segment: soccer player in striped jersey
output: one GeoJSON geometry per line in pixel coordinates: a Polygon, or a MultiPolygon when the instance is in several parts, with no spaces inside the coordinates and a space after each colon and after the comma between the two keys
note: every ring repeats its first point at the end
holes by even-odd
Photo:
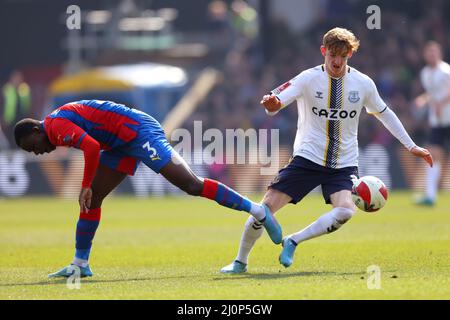
{"type": "MultiPolygon", "coordinates": [[[[331,204],[332,209],[305,228],[284,238],[282,242],[283,248],[279,258],[281,264],[287,268],[292,264],[295,250],[299,243],[337,230],[351,218],[355,211],[355,206],[351,198],[352,175],[358,175],[358,144],[357,137],[358,121],[363,107],[377,118],[413,155],[423,158],[432,166],[432,158],[427,150],[416,146],[397,117],[381,98],[373,81],[366,75],[347,65],[347,61],[358,48],[359,42],[351,31],[341,28],[334,28],[326,33],[323,38],[323,44],[320,49],[324,59],[324,64],[306,70],[263,97],[261,103],[269,115],[274,115],[296,100],[298,109],[298,127],[291,160],[271,183],[263,199],[263,203],[269,207],[274,214],[288,203],[296,204],[317,186],[321,185],[324,199],[327,204],[331,204]]],[[[232,263],[221,269],[222,273],[241,273],[247,270],[248,256],[256,241],[262,234],[262,225],[251,217],[246,222],[237,257],[232,263]]]]}
{"type": "Polygon", "coordinates": [[[23,119],[15,125],[15,137],[17,145],[26,151],[38,154],[49,153],[59,146],[79,148],[84,152],[85,165],[81,191],[79,196],[80,214],[76,230],[76,245],[75,256],[72,264],[50,275],[50,277],[69,277],[74,271],[73,265],[79,266],[82,277],[93,275],[89,265],[89,257],[93,239],[101,218],[101,206],[104,199],[127,175],[133,175],[141,162],[156,172],[161,174],[170,182],[190,195],[204,197],[215,201],[221,205],[236,210],[249,212],[259,223],[265,226],[273,242],[277,244],[281,243],[282,237],[281,228],[265,205],[257,204],[217,181],[197,176],[167,141],[163,130],[159,123],[148,114],[110,101],[84,100],[62,105],[41,121],[30,119],[23,119]]]}

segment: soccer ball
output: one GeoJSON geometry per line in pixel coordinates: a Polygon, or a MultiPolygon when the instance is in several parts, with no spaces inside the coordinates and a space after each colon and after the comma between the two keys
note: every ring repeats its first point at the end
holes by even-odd
{"type": "Polygon", "coordinates": [[[365,176],[358,179],[353,179],[352,197],[355,204],[360,210],[367,212],[373,212],[377,211],[382,208],[385,204],[387,200],[388,196],[388,189],[382,181],[376,177],[372,176],[365,176]]]}

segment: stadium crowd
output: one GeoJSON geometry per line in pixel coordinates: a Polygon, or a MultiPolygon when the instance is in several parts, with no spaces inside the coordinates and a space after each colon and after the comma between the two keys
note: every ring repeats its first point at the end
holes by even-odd
{"type": "MultiPolygon", "coordinates": [[[[363,22],[369,16],[365,14],[367,5],[364,1],[350,6],[350,1],[329,1],[328,8],[313,28],[297,33],[292,32],[284,21],[273,21],[269,38],[263,34],[256,35],[246,33],[240,24],[235,23],[236,17],[222,20],[222,26],[215,21],[214,30],[221,36],[227,32],[232,33],[234,37],[223,37],[227,39],[233,39],[224,55],[222,69],[226,80],[212,92],[197,113],[192,116],[186,126],[194,119],[206,121],[205,127],[232,128],[280,128],[281,143],[291,144],[295,135],[297,111],[295,107],[288,108],[275,117],[267,117],[259,104],[260,98],[272,89],[291,78],[306,68],[321,64],[323,60],[319,50],[322,35],[329,29],[335,26],[341,26],[351,29],[361,41],[360,49],[349,61],[350,65],[372,77],[376,83],[381,95],[398,115],[417,143],[426,143],[427,120],[425,114],[414,107],[413,101],[416,96],[423,92],[419,77],[420,71],[423,67],[422,49],[427,41],[434,40],[440,43],[447,58],[450,51],[450,34],[444,21],[445,11],[441,10],[444,6],[444,1],[439,0],[428,2],[421,2],[416,6],[409,6],[406,11],[402,1],[391,3],[383,3],[381,30],[369,30],[363,22]],[[270,53],[265,60],[261,55],[261,48],[265,46],[269,41],[270,53]],[[348,21],[349,11],[354,19],[348,21]],[[388,5],[389,10],[384,9],[388,5]]],[[[367,115],[363,112],[361,121],[359,141],[362,146],[371,142],[389,145],[395,140],[378,121],[366,121],[367,115]]]]}
{"type": "MultiPolygon", "coordinates": [[[[414,6],[408,5],[408,1],[382,2],[381,30],[369,30],[364,23],[369,15],[365,13],[369,1],[326,1],[326,8],[311,27],[297,33],[293,32],[286,21],[279,19],[270,21],[270,35],[264,35],[258,27],[258,12],[243,0],[226,1],[216,0],[211,2],[208,12],[208,32],[222,41],[222,50],[216,60],[220,62],[216,67],[224,73],[224,81],[212,91],[199,109],[185,123],[185,128],[190,128],[194,120],[204,120],[204,127],[227,128],[280,128],[281,143],[290,144],[295,134],[296,124],[296,108],[291,106],[274,118],[267,117],[258,103],[260,98],[269,91],[305,69],[323,63],[319,48],[324,32],[335,26],[350,28],[361,41],[360,50],[350,59],[349,64],[373,78],[382,96],[398,115],[417,143],[424,143],[427,127],[426,114],[415,109],[413,103],[414,97],[423,92],[419,77],[420,70],[424,65],[422,49],[427,41],[434,40],[442,44],[446,62],[450,53],[450,33],[444,19],[449,7],[444,0],[416,1],[414,6]]],[[[11,99],[11,80],[5,77],[0,98],[1,127],[6,132],[11,126],[7,119],[12,118],[12,102],[17,104],[16,116],[22,115],[20,94],[17,89],[17,99],[11,99]]],[[[366,121],[363,113],[360,130],[360,141],[362,145],[375,141],[388,145],[394,140],[377,121],[366,121]]],[[[33,103],[29,114],[40,114],[42,107],[33,103]]],[[[38,92],[32,86],[31,93],[38,92]]],[[[10,140],[11,134],[4,132],[10,140]]],[[[10,77],[14,77],[15,70],[10,77]]]]}

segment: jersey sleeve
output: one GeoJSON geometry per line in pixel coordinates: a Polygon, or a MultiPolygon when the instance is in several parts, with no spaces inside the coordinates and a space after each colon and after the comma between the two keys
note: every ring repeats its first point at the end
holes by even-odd
{"type": "Polygon", "coordinates": [[[69,120],[61,118],[55,118],[51,123],[49,135],[50,141],[57,146],[64,146],[71,147],[80,148],[81,143],[87,134],[84,130],[69,120]]]}
{"type": "Polygon", "coordinates": [[[56,146],[65,146],[78,148],[82,150],[84,154],[84,161],[85,161],[82,185],[83,188],[89,188],[91,185],[99,163],[100,155],[100,143],[90,136],[81,128],[67,119],[57,118],[52,121],[50,128],[50,139],[56,146]]]}
{"type": "Polygon", "coordinates": [[[89,188],[91,185],[95,175],[100,159],[100,146],[99,142],[94,139],[91,136],[87,135],[81,142],[80,148],[84,153],[84,158],[85,162],[83,179],[82,184],[82,188],[89,188]]]}
{"type": "Polygon", "coordinates": [[[367,94],[365,98],[364,105],[369,114],[375,114],[380,113],[386,110],[387,106],[383,99],[380,96],[373,80],[369,78],[368,81],[369,79],[367,86],[367,94]]]}
{"type": "Polygon", "coordinates": [[[426,85],[426,81],[425,77],[426,79],[425,71],[426,73],[425,69],[422,69],[420,73],[420,80],[422,87],[426,90],[427,90],[426,85]]]}
{"type": "Polygon", "coordinates": [[[444,71],[444,81],[446,85],[446,86],[450,86],[450,70],[448,69],[444,71]]]}
{"type": "Polygon", "coordinates": [[[388,107],[385,112],[375,114],[375,117],[382,122],[385,127],[409,150],[416,146],[416,145],[409,135],[405,129],[403,125],[394,112],[388,107]]]}
{"type": "Polygon", "coordinates": [[[271,94],[276,96],[280,101],[282,105],[282,108],[286,107],[298,98],[302,96],[305,86],[307,82],[306,79],[306,75],[304,71],[292,79],[284,83],[278,87],[271,91],[271,94]]]}

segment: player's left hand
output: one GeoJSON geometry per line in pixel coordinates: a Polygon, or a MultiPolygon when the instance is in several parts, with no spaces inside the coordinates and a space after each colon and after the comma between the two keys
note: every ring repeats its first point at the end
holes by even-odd
{"type": "Polygon", "coordinates": [[[92,189],[90,188],[82,188],[80,192],[79,199],[80,211],[84,213],[88,213],[91,204],[92,194],[92,189]]]}
{"type": "Polygon", "coordinates": [[[423,158],[430,166],[431,167],[433,167],[433,159],[430,153],[427,149],[416,146],[409,151],[415,156],[423,158]]]}

